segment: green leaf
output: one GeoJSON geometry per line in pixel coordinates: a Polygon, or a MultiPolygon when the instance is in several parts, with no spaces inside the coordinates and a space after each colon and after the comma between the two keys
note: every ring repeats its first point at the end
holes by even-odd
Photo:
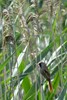
{"type": "Polygon", "coordinates": [[[58,100],[64,100],[64,97],[66,93],[67,87],[67,82],[66,82],[63,89],[58,98],[58,100]]]}
{"type": "Polygon", "coordinates": [[[62,4],[63,3],[66,8],[67,6],[67,0],[62,0],[62,4]]]}
{"type": "Polygon", "coordinates": [[[0,66],[0,72],[3,70],[6,65],[10,60],[10,59],[13,55],[15,52],[13,52],[13,54],[8,57],[0,66]]]}
{"type": "Polygon", "coordinates": [[[35,95],[40,86],[40,78],[38,78],[36,82],[33,83],[33,84],[25,96],[24,96],[23,100],[34,100],[35,99],[35,95]],[[38,83],[37,85],[37,89],[36,91],[35,85],[36,87],[36,83],[38,83]]]}
{"type": "Polygon", "coordinates": [[[24,89],[25,95],[27,93],[30,88],[31,85],[30,82],[29,78],[26,76],[23,81],[22,86],[24,89]]]}

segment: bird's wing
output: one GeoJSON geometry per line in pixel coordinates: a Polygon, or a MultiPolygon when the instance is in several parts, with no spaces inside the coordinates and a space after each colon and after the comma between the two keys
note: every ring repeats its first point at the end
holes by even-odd
{"type": "Polygon", "coordinates": [[[47,67],[44,67],[44,74],[48,81],[50,79],[50,75],[49,71],[47,67]]]}
{"type": "Polygon", "coordinates": [[[48,69],[45,63],[44,67],[45,65],[44,69],[45,73],[46,73],[50,76],[49,70],[48,69]]]}

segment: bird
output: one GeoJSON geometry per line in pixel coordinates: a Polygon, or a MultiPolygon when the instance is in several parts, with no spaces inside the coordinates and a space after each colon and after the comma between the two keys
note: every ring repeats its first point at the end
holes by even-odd
{"type": "Polygon", "coordinates": [[[50,77],[50,73],[45,63],[43,62],[39,62],[38,64],[40,68],[40,73],[43,74],[41,75],[45,77],[49,84],[49,91],[52,92],[53,90],[53,89],[50,77]]]}

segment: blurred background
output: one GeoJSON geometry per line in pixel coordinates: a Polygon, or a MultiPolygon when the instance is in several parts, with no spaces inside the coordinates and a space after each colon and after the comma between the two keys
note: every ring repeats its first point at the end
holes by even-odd
{"type": "Polygon", "coordinates": [[[67,100],[67,0],[0,0],[0,100],[67,100]],[[53,92],[50,92],[48,88],[48,83],[41,75],[39,71],[38,64],[41,61],[45,62],[50,72],[51,76],[51,80],[53,87],[53,92]]]}

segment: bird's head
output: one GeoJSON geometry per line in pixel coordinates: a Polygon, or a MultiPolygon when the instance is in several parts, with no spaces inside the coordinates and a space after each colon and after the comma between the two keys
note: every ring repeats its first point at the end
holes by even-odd
{"type": "Polygon", "coordinates": [[[41,69],[44,65],[44,62],[39,62],[38,64],[40,67],[41,69]]]}

